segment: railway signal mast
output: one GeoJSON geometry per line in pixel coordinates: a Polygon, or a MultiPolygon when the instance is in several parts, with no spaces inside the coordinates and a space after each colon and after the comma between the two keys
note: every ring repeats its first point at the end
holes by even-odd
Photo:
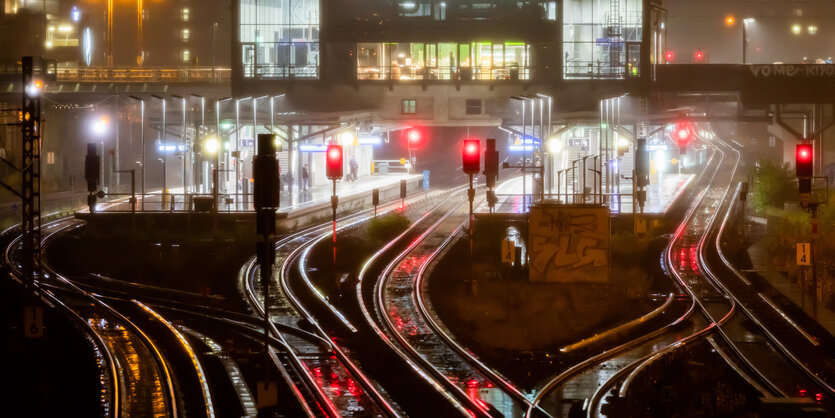
{"type": "Polygon", "coordinates": [[[332,144],[327,146],[326,153],[326,177],[331,180],[333,184],[333,190],[331,199],[332,213],[332,231],[333,257],[334,266],[336,263],[336,214],[338,203],[338,197],[336,193],[336,181],[343,177],[343,149],[341,145],[332,144]]]}
{"type": "MultiPolygon", "coordinates": [[[[256,246],[257,255],[260,271],[260,276],[264,300],[264,347],[267,365],[269,363],[270,331],[269,306],[270,282],[272,277],[275,254],[276,211],[279,207],[279,192],[280,188],[278,163],[276,156],[275,134],[259,134],[257,138],[257,154],[253,157],[254,197],[254,203],[256,214],[256,226],[258,238],[256,246]]],[[[270,394],[276,392],[276,384],[272,379],[269,368],[265,368],[265,382],[259,382],[259,393],[270,394]]],[[[274,405],[277,401],[274,396],[263,395],[258,401],[261,406],[274,405]]]]}
{"type": "Polygon", "coordinates": [[[812,144],[804,140],[802,143],[796,146],[796,175],[798,178],[798,188],[801,206],[810,212],[811,216],[811,232],[810,255],[812,282],[812,287],[815,294],[812,307],[813,313],[813,317],[817,319],[817,307],[818,291],[816,261],[815,251],[818,232],[817,207],[821,203],[812,198],[812,181],[814,174],[814,153],[812,144]]]}
{"type": "Polygon", "coordinates": [[[469,234],[472,239],[473,205],[475,193],[473,185],[473,179],[480,171],[481,166],[480,161],[480,141],[476,139],[465,139],[462,157],[462,167],[465,174],[468,174],[469,178],[468,201],[469,199],[469,234]]]}

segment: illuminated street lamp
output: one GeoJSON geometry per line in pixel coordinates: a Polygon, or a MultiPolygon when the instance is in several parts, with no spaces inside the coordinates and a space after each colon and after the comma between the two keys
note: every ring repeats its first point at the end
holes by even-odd
{"type": "Polygon", "coordinates": [[[791,28],[791,30],[794,35],[798,35],[801,33],[802,29],[801,25],[797,24],[794,24],[791,28]]]}
{"type": "Polygon", "coordinates": [[[214,136],[207,138],[204,142],[204,149],[208,155],[216,155],[219,147],[218,139],[214,136]]]}
{"type": "Polygon", "coordinates": [[[102,181],[105,179],[104,174],[104,160],[105,156],[104,139],[108,132],[110,122],[108,116],[95,117],[91,122],[90,128],[93,135],[99,139],[100,149],[101,149],[100,153],[102,161],[99,165],[100,169],[99,177],[102,181]]]}
{"type": "Polygon", "coordinates": [[[754,18],[748,17],[743,20],[742,29],[742,64],[744,65],[746,64],[747,42],[748,42],[747,35],[747,24],[756,22],[754,18]]]}
{"type": "Polygon", "coordinates": [[[93,134],[99,137],[103,137],[107,133],[109,124],[109,120],[106,116],[101,116],[103,117],[97,118],[93,121],[91,126],[93,134]]]}

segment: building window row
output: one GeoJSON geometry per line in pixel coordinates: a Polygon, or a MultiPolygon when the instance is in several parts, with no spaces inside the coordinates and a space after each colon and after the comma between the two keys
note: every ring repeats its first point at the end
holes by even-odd
{"type": "Polygon", "coordinates": [[[557,20],[557,1],[543,0],[531,0],[523,1],[501,0],[365,0],[360,2],[349,0],[337,0],[332,4],[340,10],[340,14],[330,17],[335,21],[368,22],[374,24],[394,24],[424,21],[501,22],[507,23],[525,21],[557,20]]]}
{"type": "Polygon", "coordinates": [[[319,0],[241,0],[239,28],[244,78],[319,78],[319,0]]]}
{"type": "Polygon", "coordinates": [[[563,4],[563,79],[586,79],[590,78],[621,79],[630,76],[638,76],[643,19],[642,0],[565,0],[563,4]]]}
{"type": "Polygon", "coordinates": [[[523,42],[475,42],[471,43],[357,43],[357,79],[362,80],[525,80],[530,78],[530,45],[523,42]]]}

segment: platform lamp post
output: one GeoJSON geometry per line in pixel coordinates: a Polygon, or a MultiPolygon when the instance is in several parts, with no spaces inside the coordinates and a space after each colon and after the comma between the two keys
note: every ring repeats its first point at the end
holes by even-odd
{"type": "Polygon", "coordinates": [[[747,25],[750,23],[754,23],[755,19],[751,17],[743,18],[742,29],[742,63],[744,66],[747,62],[746,58],[747,54],[747,45],[748,41],[747,36],[747,25]]]}
{"type": "MultiPolygon", "coordinates": [[[[552,104],[553,100],[551,96],[540,93],[536,93],[537,96],[544,99],[547,98],[547,132],[541,133],[541,141],[549,140],[549,145],[555,140],[551,138],[552,130],[552,104]]],[[[548,193],[550,194],[553,189],[553,173],[555,164],[554,153],[550,148],[548,157],[549,165],[547,172],[548,186],[548,193]]]]}
{"type": "Polygon", "coordinates": [[[185,197],[188,193],[187,189],[186,176],[186,158],[187,154],[186,147],[187,149],[186,138],[186,108],[186,98],[176,95],[172,95],[172,97],[181,101],[182,122],[181,127],[181,145],[183,165],[182,166],[182,181],[183,187],[184,205],[185,203],[185,197]]]}
{"type": "Polygon", "coordinates": [[[164,196],[167,192],[166,171],[167,155],[165,151],[167,136],[166,116],[167,114],[166,104],[167,102],[165,98],[155,95],[150,96],[159,100],[160,100],[162,105],[162,128],[161,141],[163,153],[162,161],[163,171],[162,175],[163,181],[161,195],[164,196]]]}
{"type": "Polygon", "coordinates": [[[240,161],[240,102],[252,99],[252,97],[247,97],[243,98],[235,99],[235,145],[232,157],[235,163],[235,176],[234,180],[235,184],[235,204],[237,208],[240,191],[239,181],[240,177],[239,175],[240,161]]]}
{"type": "Polygon", "coordinates": [[[523,212],[526,205],[527,196],[526,189],[526,154],[525,150],[526,132],[526,100],[524,97],[516,96],[512,96],[511,99],[520,101],[522,105],[522,112],[521,116],[522,124],[522,163],[523,185],[523,191],[522,195],[523,199],[523,212]]]}
{"type": "Polygon", "coordinates": [[[217,149],[214,155],[214,168],[212,174],[212,194],[214,202],[213,212],[216,217],[219,209],[219,191],[220,175],[220,153],[225,152],[224,143],[220,129],[221,111],[221,103],[231,100],[233,99],[230,97],[215,100],[215,121],[217,149]]]}
{"type": "Polygon", "coordinates": [[[192,147],[188,148],[188,151],[191,158],[190,162],[193,192],[198,194],[198,184],[197,177],[195,174],[195,156],[202,151],[202,146],[200,139],[204,133],[205,127],[205,97],[197,94],[192,94],[189,96],[200,99],[201,111],[200,127],[197,131],[192,141],[192,147]]]}
{"type": "Polygon", "coordinates": [[[278,94],[280,95],[275,95],[270,97],[270,131],[271,133],[275,133],[275,121],[274,117],[275,113],[275,105],[274,100],[278,98],[281,98],[285,96],[285,94],[278,94]]]}
{"type": "Polygon", "coordinates": [[[145,103],[144,99],[136,96],[128,96],[132,99],[140,102],[140,133],[142,150],[140,154],[140,159],[139,164],[141,168],[141,186],[140,188],[142,197],[141,210],[144,211],[145,195],[145,156],[146,152],[145,133],[144,126],[145,128],[145,103]]]}

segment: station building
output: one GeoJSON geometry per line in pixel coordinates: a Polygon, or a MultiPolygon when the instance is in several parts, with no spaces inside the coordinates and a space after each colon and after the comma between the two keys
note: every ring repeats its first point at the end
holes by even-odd
{"type": "MultiPolygon", "coordinates": [[[[627,94],[645,96],[653,76],[654,64],[662,62],[665,37],[665,12],[658,0],[557,0],[553,1],[455,0],[233,0],[232,19],[238,27],[232,31],[232,96],[253,98],[283,94],[277,109],[294,113],[279,117],[285,127],[275,131],[284,138],[316,137],[320,143],[338,140],[347,128],[357,137],[383,135],[415,126],[431,127],[439,137],[446,127],[503,127],[508,146],[540,141],[572,123],[571,135],[583,134],[575,153],[613,154],[612,136],[600,133],[600,100],[627,94]],[[552,118],[546,128],[538,115],[524,130],[521,103],[538,94],[551,98],[552,118]]],[[[298,170],[298,161],[316,157],[296,154],[292,139],[286,148],[288,168],[298,170]]],[[[529,100],[527,119],[536,104],[529,100]]],[[[552,170],[562,166],[558,160],[552,170]]]]}

